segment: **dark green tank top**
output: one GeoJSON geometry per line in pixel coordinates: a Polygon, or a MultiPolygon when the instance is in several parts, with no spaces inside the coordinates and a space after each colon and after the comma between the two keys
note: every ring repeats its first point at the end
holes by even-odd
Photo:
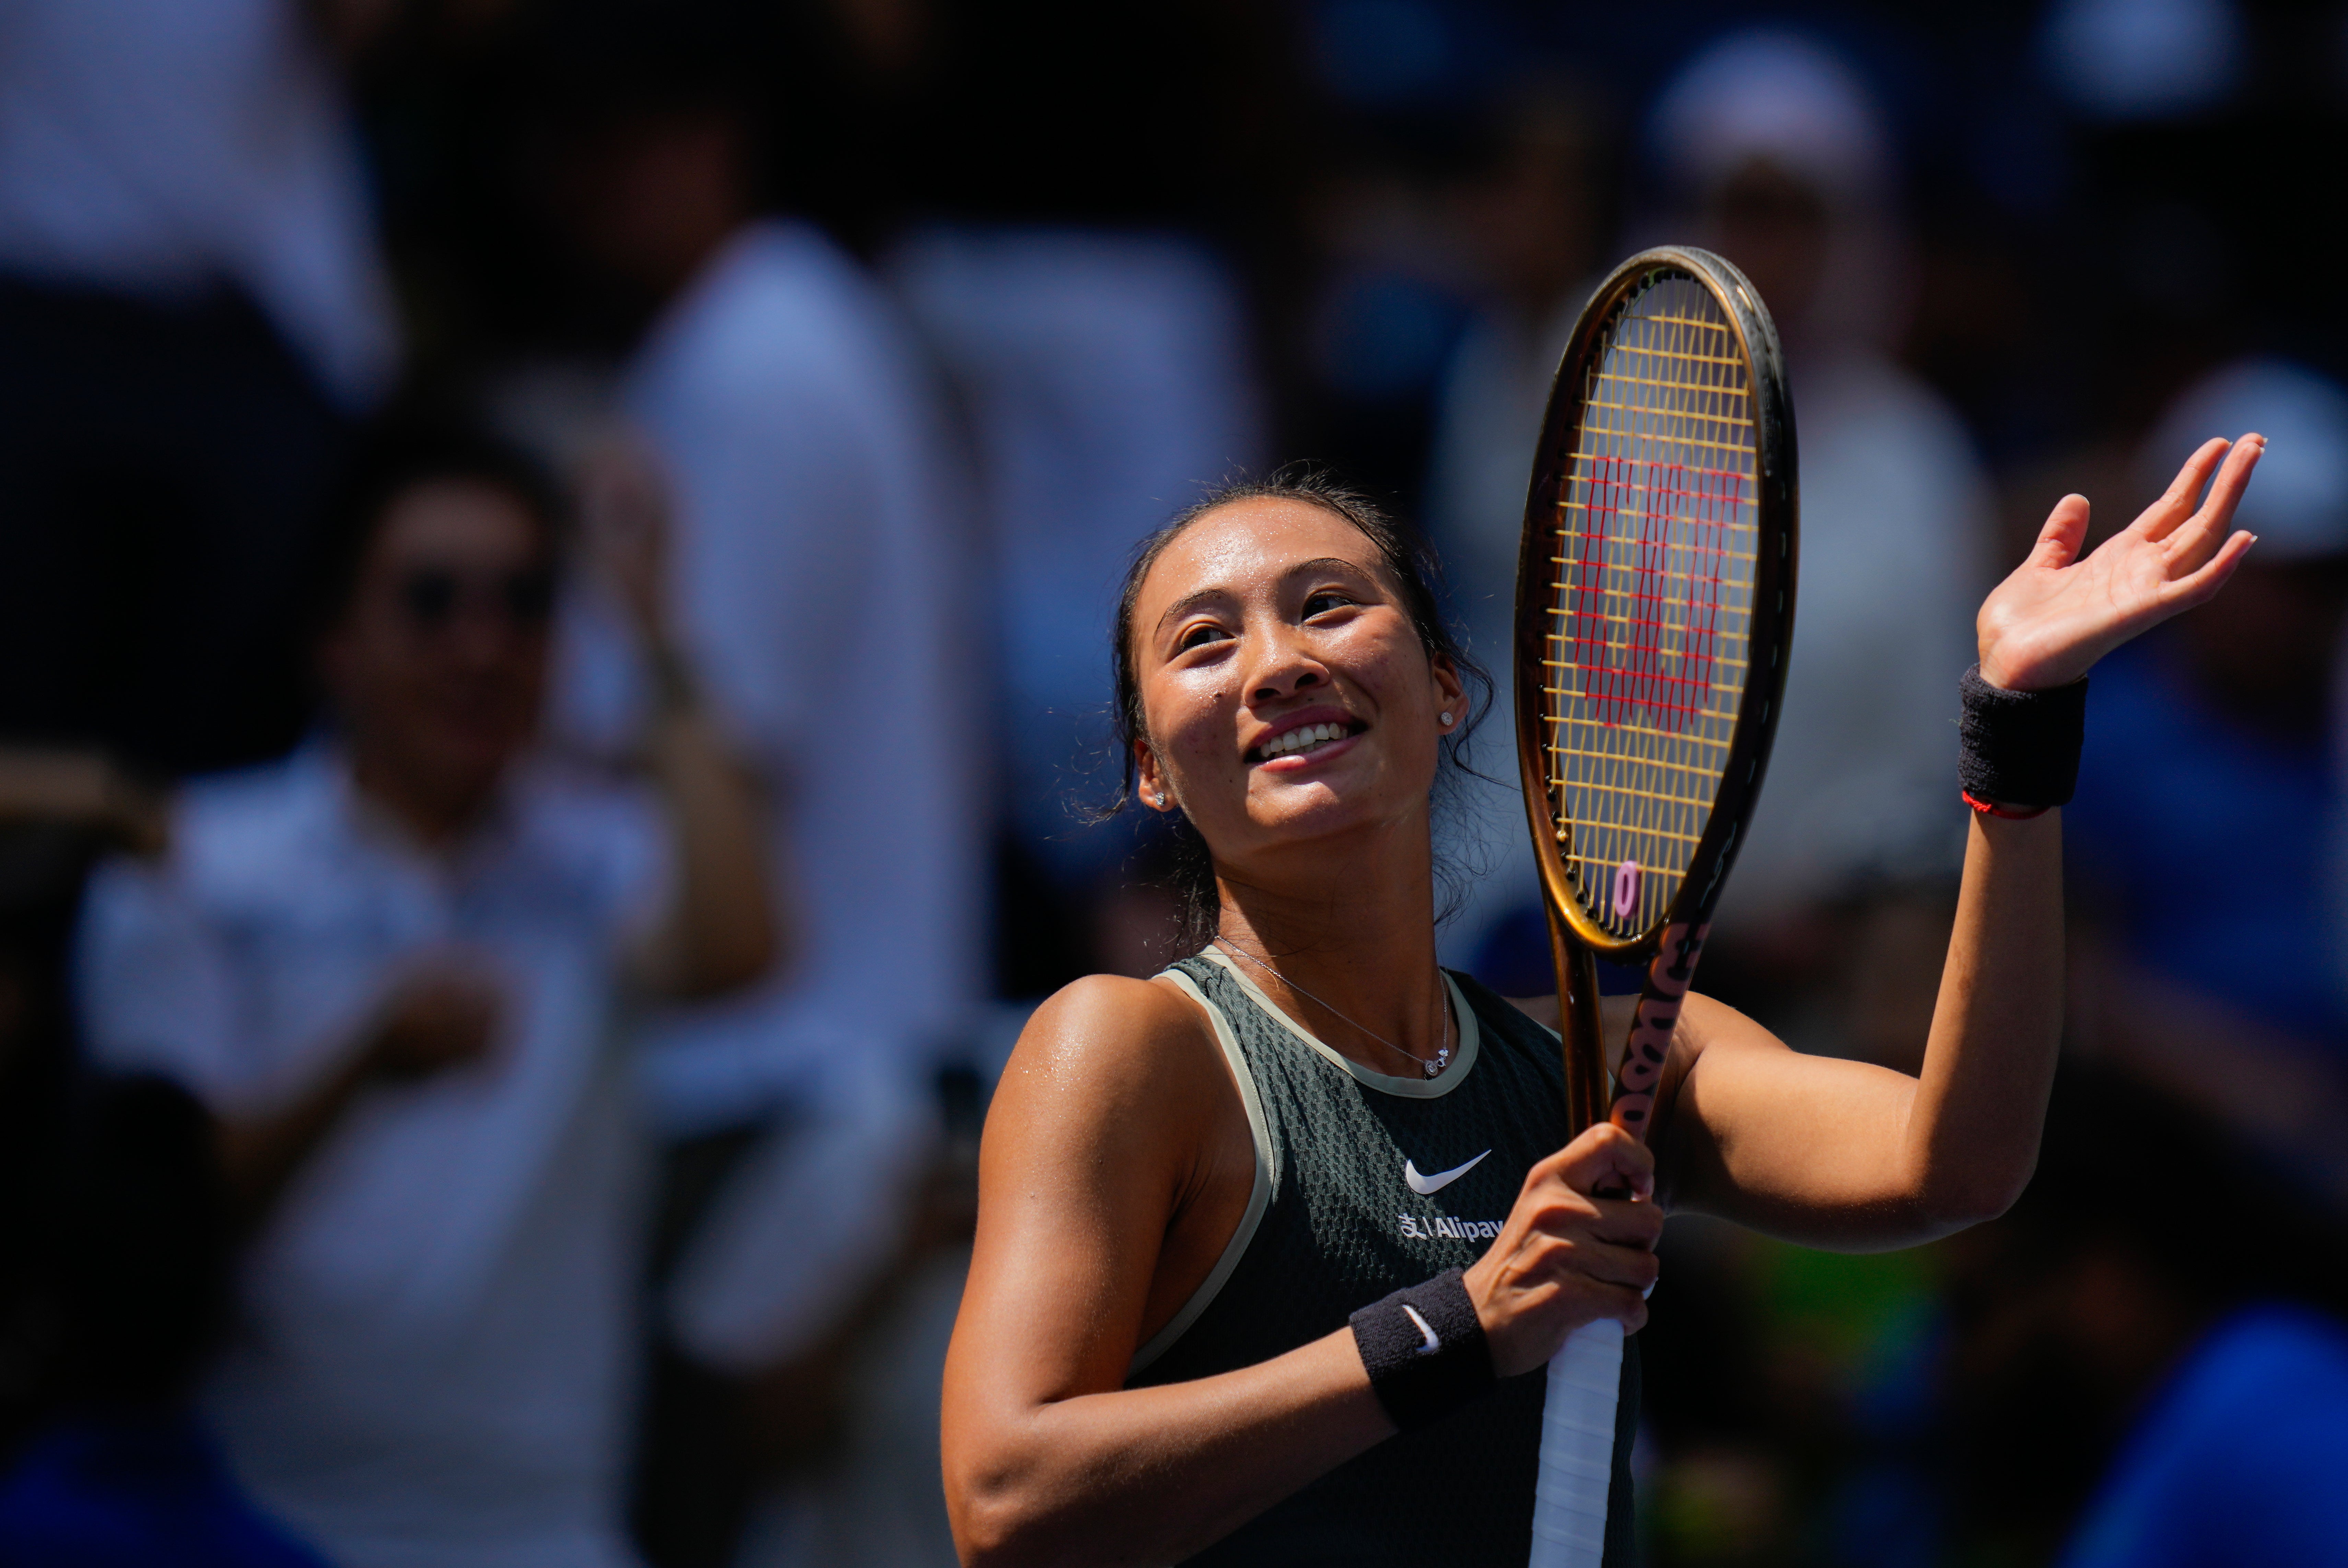
{"type": "MultiPolygon", "coordinates": [[[[1450,978],[1459,1041],[1455,1063],[1438,1079],[1386,1077],[1348,1061],[1282,1013],[1229,958],[1212,948],[1165,972],[1205,1006],[1244,1098],[1257,1159],[1253,1191],[1242,1221],[1210,1276],[1173,1320],[1136,1355],[1128,1386],[1181,1382],[1260,1363],[1344,1327],[1353,1310],[1449,1267],[1471,1265],[1496,1236],[1531,1166],[1567,1142],[1559,1040],[1467,976],[1450,978]]],[[[1261,1565],[1468,1564],[1520,1568],[1528,1560],[1545,1373],[1536,1368],[1432,1426],[1394,1438],[1333,1471],[1189,1561],[1219,1568],[1261,1565]]],[[[1638,1404],[1637,1340],[1628,1342],[1616,1430],[1604,1565],[1623,1568],[1635,1563],[1629,1454],[1638,1404]]]]}

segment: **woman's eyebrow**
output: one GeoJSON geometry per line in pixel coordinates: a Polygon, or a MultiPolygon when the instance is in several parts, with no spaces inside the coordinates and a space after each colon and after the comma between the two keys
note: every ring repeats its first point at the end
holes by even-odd
{"type": "Polygon", "coordinates": [[[1374,569],[1360,562],[1348,560],[1342,558],[1315,558],[1294,564],[1284,575],[1291,577],[1319,571],[1337,571],[1375,580],[1378,575],[1374,569]]]}
{"type": "Polygon", "coordinates": [[[1174,602],[1161,615],[1155,630],[1161,634],[1167,626],[1203,601],[1230,598],[1228,591],[1217,586],[1195,590],[1174,602]]]}

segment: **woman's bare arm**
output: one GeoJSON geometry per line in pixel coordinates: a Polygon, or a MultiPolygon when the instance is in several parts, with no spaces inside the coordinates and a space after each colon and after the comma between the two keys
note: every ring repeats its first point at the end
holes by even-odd
{"type": "Polygon", "coordinates": [[[1751,1020],[1709,999],[1690,998],[1673,1050],[1684,1061],[1669,1112],[1658,1127],[1664,1199],[1673,1206],[1719,1214],[1787,1239],[1838,1249],[1872,1250],[1915,1245],[1999,1214],[2015,1199],[2032,1172],[2059,1038],[2063,964],[2059,822],[2054,812],[2031,821],[1974,819],[1956,921],[1922,1067],[1917,1077],[1865,1063],[1797,1054],[1751,1020]]]}
{"type": "MultiPolygon", "coordinates": [[[[1203,1227],[1189,1222],[1251,1176],[1252,1150],[1216,1134],[1245,1115],[1202,1017],[1171,987],[1098,976],[1060,993],[1029,1024],[992,1105],[982,1157],[979,1235],[947,1368],[942,1439],[947,1502],[963,1560],[970,1564],[1162,1563],[1193,1554],[1394,1430],[1372,1389],[1351,1333],[1343,1329],[1256,1366],[1189,1382],[1132,1389],[1123,1387],[1135,1348],[1176,1310],[1202,1267],[1160,1270],[1170,1251],[1211,1260],[1237,1223],[1233,1209],[1203,1227]]],[[[1650,1187],[1652,1164],[1644,1151],[1609,1127],[1534,1169],[1502,1235],[1468,1276],[1498,1369],[1505,1376],[1540,1365],[1573,1327],[1603,1315],[1639,1325],[1659,1219],[1652,1202],[1588,1199],[1591,1190],[1650,1187]]]]}
{"type": "Polygon", "coordinates": [[[1195,1009],[1169,987],[1099,976],[1069,988],[1039,1009],[1010,1061],[990,1112],[982,1154],[980,1219],[973,1266],[947,1365],[942,1439],[947,1499],[965,1563],[1162,1563],[1189,1555],[1390,1431],[1348,1335],[1334,1335],[1268,1363],[1200,1382],[1125,1390],[1128,1363],[1143,1337],[1162,1246],[1185,1204],[1209,1197],[1220,1097],[1237,1095],[1195,1009]]]}
{"type": "MultiPolygon", "coordinates": [[[[1667,1200],[1814,1245],[1865,1249],[1912,1245],[2000,1213],[2017,1197],[2032,1173],[2062,1025],[2063,977],[2060,813],[2023,820],[1972,817],[1956,921],[1920,1075],[1796,1054],[1734,1010],[1693,997],[1683,1013],[1665,1083],[1671,1101],[1657,1127],[1667,1200]]],[[[2233,446],[2213,440],[2193,456],[2160,501],[2091,555],[2079,557],[2088,518],[2085,500],[2071,496],[2054,508],[2030,559],[1985,602],[1979,622],[1983,679],[2014,690],[2047,690],[2077,680],[2110,648],[2215,593],[2252,542],[2230,524],[2263,442],[2250,436],[2233,446]],[[2195,505],[2215,470],[2207,504],[2195,505]]]]}
{"type": "MultiPolygon", "coordinates": [[[[1714,1214],[1792,1242],[1839,1250],[1883,1250],[1916,1245],[1999,1214],[2015,1199],[2032,1171],[2058,1043],[2063,955],[2058,814],[2024,822],[1976,818],[1968,848],[1964,884],[1921,1075],[1856,1061],[1797,1053],[1756,1020],[1704,995],[1689,995],[1675,1032],[1656,1130],[1660,1197],[1671,1209],[1714,1214]]],[[[1627,1039],[1635,996],[1609,997],[1601,1012],[1610,1066],[1627,1039]]]]}

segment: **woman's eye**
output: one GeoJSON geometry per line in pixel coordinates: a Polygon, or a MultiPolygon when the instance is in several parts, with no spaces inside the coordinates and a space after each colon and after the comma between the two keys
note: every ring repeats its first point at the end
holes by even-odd
{"type": "Polygon", "coordinates": [[[1186,651],[1220,640],[1223,635],[1221,628],[1203,622],[1184,631],[1178,643],[1178,651],[1186,651]]]}
{"type": "Polygon", "coordinates": [[[1346,595],[1334,590],[1322,590],[1308,597],[1303,607],[1303,616],[1308,619],[1333,610],[1352,605],[1354,601],[1346,595]]]}

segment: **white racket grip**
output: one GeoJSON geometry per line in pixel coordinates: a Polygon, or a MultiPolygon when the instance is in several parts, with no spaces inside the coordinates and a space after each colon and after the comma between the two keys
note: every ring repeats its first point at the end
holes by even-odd
{"type": "Polygon", "coordinates": [[[1573,1333],[1549,1365],[1533,1521],[1530,1568],[1599,1568],[1603,1554],[1624,1338],[1622,1325],[1614,1319],[1598,1319],[1573,1333]]]}

